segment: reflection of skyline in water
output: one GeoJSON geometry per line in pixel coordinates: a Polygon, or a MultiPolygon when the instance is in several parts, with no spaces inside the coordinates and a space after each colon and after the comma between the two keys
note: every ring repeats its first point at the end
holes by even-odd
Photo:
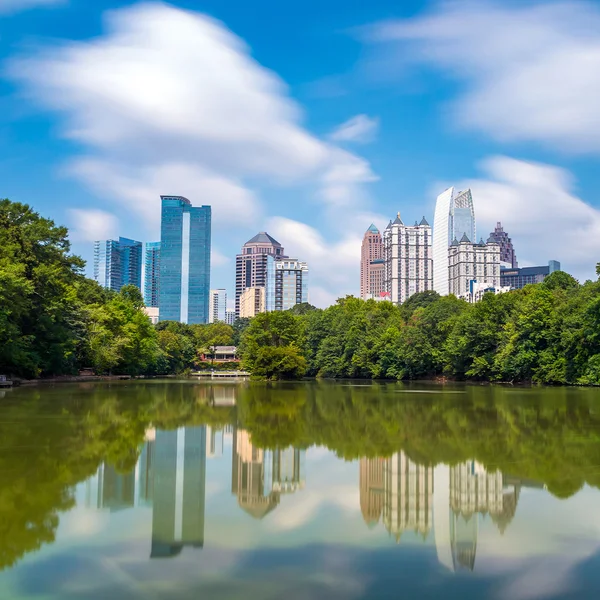
{"type": "Polygon", "coordinates": [[[507,476],[499,471],[489,472],[476,461],[467,461],[455,466],[440,465],[433,467],[419,465],[400,452],[388,458],[360,458],[359,479],[361,512],[368,527],[372,529],[381,521],[386,530],[399,543],[404,532],[412,532],[427,540],[433,534],[439,562],[450,570],[474,570],[480,520],[489,516],[500,534],[504,533],[515,515],[521,487],[542,487],[536,483],[507,476]]]}

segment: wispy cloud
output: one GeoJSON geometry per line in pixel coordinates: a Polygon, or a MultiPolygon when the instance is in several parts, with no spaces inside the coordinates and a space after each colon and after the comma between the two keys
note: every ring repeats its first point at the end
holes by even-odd
{"type": "Polygon", "coordinates": [[[11,14],[37,7],[48,7],[54,5],[66,4],[67,0],[0,0],[0,15],[5,14],[11,14]]]}
{"type": "Polygon", "coordinates": [[[452,107],[456,122],[463,126],[480,130],[499,140],[534,141],[563,150],[600,153],[600,113],[597,108],[600,85],[600,6],[596,3],[574,0],[523,5],[515,3],[466,0],[437,3],[432,11],[410,19],[385,21],[363,30],[365,41],[376,45],[380,67],[390,74],[404,72],[408,63],[428,64],[463,86],[452,107]]]}
{"type": "Polygon", "coordinates": [[[459,187],[472,187],[479,235],[485,236],[491,230],[497,221],[502,221],[506,231],[512,236],[520,265],[545,264],[552,259],[560,260],[563,268],[581,280],[595,277],[594,273],[595,265],[600,256],[600,210],[584,202],[574,192],[574,180],[569,172],[556,166],[519,160],[503,156],[487,158],[482,164],[484,174],[482,178],[461,182],[459,187]]]}
{"type": "Polygon", "coordinates": [[[351,118],[337,127],[330,135],[330,139],[337,142],[344,142],[367,143],[374,141],[379,129],[379,118],[372,118],[365,114],[360,114],[351,118]]]}
{"type": "Polygon", "coordinates": [[[85,242],[91,242],[104,239],[114,239],[119,236],[118,229],[118,220],[114,215],[104,211],[95,209],[70,209],[68,212],[70,219],[72,228],[70,237],[72,241],[85,242]]]}

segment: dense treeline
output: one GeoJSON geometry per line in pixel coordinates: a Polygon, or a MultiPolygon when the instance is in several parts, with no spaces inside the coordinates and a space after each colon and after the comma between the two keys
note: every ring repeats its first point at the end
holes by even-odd
{"type": "Polygon", "coordinates": [[[596,392],[588,389],[552,388],[533,393],[527,389],[492,386],[431,386],[430,393],[421,385],[413,395],[412,384],[380,383],[369,385],[318,383],[255,383],[235,387],[237,406],[216,406],[214,401],[225,393],[230,397],[230,385],[148,382],[100,384],[82,384],[18,389],[4,397],[0,406],[0,473],[4,474],[0,492],[0,570],[15,563],[22,556],[54,540],[61,513],[74,507],[75,485],[94,474],[102,462],[125,474],[135,469],[148,427],[167,429],[205,424],[218,429],[227,425],[246,430],[256,448],[307,448],[316,444],[334,451],[339,457],[349,460],[364,457],[387,457],[401,450],[419,465],[454,464],[475,459],[491,471],[498,469],[506,474],[545,483],[552,494],[566,499],[586,484],[600,488],[600,414],[596,392]]]}
{"type": "Polygon", "coordinates": [[[301,308],[283,313],[262,314],[253,319],[242,339],[242,365],[257,375],[269,378],[287,378],[305,375],[332,378],[363,378],[422,379],[440,377],[489,381],[600,385],[600,283],[589,281],[582,285],[565,272],[554,272],[542,283],[500,295],[487,295],[478,304],[469,304],[453,296],[441,297],[433,291],[416,294],[400,307],[388,302],[364,301],[351,297],[338,300],[337,304],[324,310],[301,308]]]}
{"type": "Polygon", "coordinates": [[[583,286],[565,272],[554,272],[542,283],[505,294],[488,296],[473,306],[452,296],[440,297],[432,291],[415,295],[399,308],[388,302],[363,301],[349,296],[323,311],[304,304],[285,312],[266,313],[234,324],[188,325],[164,321],[154,328],[143,311],[143,300],[138,289],[127,285],[117,294],[106,290],[83,275],[83,260],[71,254],[67,230],[40,216],[28,206],[0,200],[0,373],[23,377],[70,375],[89,367],[99,374],[158,375],[181,373],[207,365],[204,359],[214,345],[240,345],[243,367],[255,376],[270,379],[297,379],[306,375],[329,378],[420,379],[440,377],[494,381],[600,385],[600,283],[588,281],[583,286]]]}
{"type": "Polygon", "coordinates": [[[90,369],[99,374],[156,375],[176,373],[201,366],[203,357],[213,345],[234,343],[245,323],[240,321],[236,330],[224,324],[189,326],[166,322],[155,328],[143,311],[143,298],[135,286],[125,286],[118,294],[104,289],[83,275],[84,260],[71,254],[67,230],[40,216],[28,206],[0,199],[0,373],[25,378],[75,374],[82,369],[90,369]]]}

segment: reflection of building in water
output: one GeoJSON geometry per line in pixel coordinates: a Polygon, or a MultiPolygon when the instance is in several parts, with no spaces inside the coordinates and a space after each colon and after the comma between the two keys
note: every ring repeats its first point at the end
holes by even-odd
{"type": "Polygon", "coordinates": [[[359,477],[360,499],[361,511],[364,519],[369,527],[373,527],[379,522],[383,509],[383,504],[384,492],[383,488],[384,470],[385,459],[381,458],[371,458],[373,459],[360,458],[359,477]]]}
{"type": "Polygon", "coordinates": [[[482,466],[474,461],[468,461],[453,467],[442,465],[435,468],[434,520],[436,544],[439,561],[453,571],[461,569],[474,570],[479,526],[479,519],[489,515],[502,534],[515,515],[521,485],[518,480],[504,476],[500,471],[489,472],[482,466]]]}
{"type": "Polygon", "coordinates": [[[281,493],[292,493],[304,487],[304,480],[301,478],[304,471],[304,452],[298,449],[289,447],[286,449],[277,449],[272,452],[273,460],[273,484],[272,482],[273,491],[281,493]]]}
{"type": "Polygon", "coordinates": [[[87,508],[102,509],[107,509],[113,512],[126,509],[135,506],[136,492],[136,480],[134,471],[124,474],[118,473],[113,466],[102,464],[95,475],[86,481],[85,496],[85,505],[87,508]]]}
{"type": "Polygon", "coordinates": [[[399,541],[403,532],[409,530],[420,534],[426,537],[432,527],[433,519],[433,472],[431,468],[419,465],[408,459],[404,453],[400,452],[385,460],[383,471],[384,500],[383,505],[383,521],[386,528],[399,541]]]}
{"type": "Polygon", "coordinates": [[[241,430],[236,430],[233,435],[232,470],[232,493],[238,496],[238,504],[242,509],[255,518],[261,519],[274,509],[279,503],[281,494],[293,492],[304,487],[303,471],[304,463],[304,452],[296,449],[290,448],[282,450],[264,450],[253,446],[248,432],[241,430]]]}
{"type": "Polygon", "coordinates": [[[155,433],[151,440],[144,443],[140,456],[137,469],[137,474],[138,490],[136,494],[137,502],[143,505],[152,505],[154,481],[153,463],[154,459],[155,433]]]}
{"type": "Polygon", "coordinates": [[[169,557],[179,554],[184,546],[202,547],[204,542],[205,488],[206,454],[206,427],[186,427],[171,431],[157,431],[154,446],[154,476],[153,499],[152,542],[151,558],[169,557]]]}
{"type": "Polygon", "coordinates": [[[211,458],[219,456],[222,456],[224,444],[224,434],[223,430],[216,430],[210,426],[206,426],[206,454],[207,458],[211,458]]]}
{"type": "Polygon", "coordinates": [[[211,386],[211,400],[215,406],[231,406],[235,405],[236,401],[237,385],[233,385],[225,383],[218,385],[211,386]]]}

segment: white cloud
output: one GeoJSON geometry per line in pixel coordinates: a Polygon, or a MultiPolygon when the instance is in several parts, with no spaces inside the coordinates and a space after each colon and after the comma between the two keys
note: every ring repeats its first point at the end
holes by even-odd
{"type": "Polygon", "coordinates": [[[195,205],[206,204],[212,206],[212,221],[214,226],[223,228],[242,224],[252,226],[262,215],[262,208],[255,194],[234,180],[203,170],[201,166],[188,163],[165,163],[154,166],[134,167],[125,167],[106,161],[87,158],[74,161],[67,171],[85,181],[95,190],[120,204],[126,202],[131,211],[144,218],[150,227],[157,233],[160,221],[160,194],[173,194],[182,195],[192,200],[195,205]]]}
{"type": "Polygon", "coordinates": [[[36,7],[44,7],[54,5],[64,4],[67,0],[0,0],[0,14],[10,14],[30,9],[36,7]]]}
{"type": "MultiPolygon", "coordinates": [[[[259,221],[286,208],[285,189],[302,189],[317,208],[313,218],[336,235],[345,235],[339,216],[342,209],[349,213],[369,205],[365,185],[376,179],[368,162],[328,141],[319,139],[303,127],[301,107],[290,97],[285,83],[275,74],[256,63],[243,41],[210,17],[157,3],[142,3],[106,14],[107,33],[96,39],[38,48],[29,54],[8,63],[8,75],[20,84],[28,99],[62,115],[61,133],[86,148],[89,156],[73,160],[66,170],[107,202],[115,202],[145,224],[152,238],[158,233],[159,195],[169,193],[185,195],[195,204],[212,204],[217,243],[222,247],[226,243],[237,250],[240,240],[234,235],[239,228],[260,229],[259,221]]],[[[282,237],[282,244],[295,243],[291,238],[282,237]]]]}
{"type": "Polygon", "coordinates": [[[286,255],[308,261],[309,266],[310,302],[319,307],[325,307],[335,302],[338,297],[347,293],[357,294],[359,279],[361,237],[357,235],[349,235],[336,242],[327,241],[316,229],[304,223],[281,217],[274,217],[268,221],[268,231],[278,240],[285,240],[286,255]]]}
{"type": "Polygon", "coordinates": [[[379,118],[371,118],[367,115],[363,114],[359,114],[351,118],[337,127],[330,135],[330,139],[337,142],[349,142],[366,143],[374,141],[379,128],[379,118]]]}
{"type": "Polygon", "coordinates": [[[387,70],[402,71],[407,63],[418,62],[432,65],[451,78],[463,83],[463,93],[454,106],[455,116],[462,125],[481,130],[500,140],[534,141],[573,151],[600,152],[600,112],[597,107],[600,89],[600,7],[595,3],[573,0],[520,6],[514,3],[469,0],[438,3],[434,11],[412,19],[387,21],[368,29],[366,40],[383,44],[385,59],[380,65],[387,70]]]}
{"type": "Polygon", "coordinates": [[[95,209],[70,209],[68,213],[70,217],[72,227],[70,237],[72,241],[85,242],[91,242],[104,239],[116,239],[119,235],[118,219],[114,215],[104,211],[95,209]]]}
{"type": "Polygon", "coordinates": [[[108,35],[97,40],[66,44],[56,49],[45,49],[29,57],[12,61],[9,71],[13,78],[22,82],[31,96],[66,115],[65,134],[115,158],[143,165],[188,162],[192,159],[206,170],[234,177],[266,177],[272,183],[303,182],[308,176],[314,181],[348,161],[349,155],[313,136],[301,126],[301,109],[287,94],[287,87],[277,76],[254,61],[243,42],[218,22],[202,15],[159,4],[141,4],[107,14],[108,35]]]}
{"type": "Polygon", "coordinates": [[[217,267],[232,264],[232,259],[224,254],[213,246],[211,249],[211,267],[217,267]]]}
{"type": "Polygon", "coordinates": [[[551,259],[560,260],[563,269],[581,280],[594,278],[595,265],[600,259],[600,211],[581,200],[573,192],[574,183],[571,175],[563,169],[546,164],[527,162],[501,156],[485,159],[482,165],[485,176],[480,179],[464,181],[459,187],[472,187],[479,236],[486,237],[497,221],[502,221],[504,228],[512,238],[520,265],[545,265],[551,259]]]}

